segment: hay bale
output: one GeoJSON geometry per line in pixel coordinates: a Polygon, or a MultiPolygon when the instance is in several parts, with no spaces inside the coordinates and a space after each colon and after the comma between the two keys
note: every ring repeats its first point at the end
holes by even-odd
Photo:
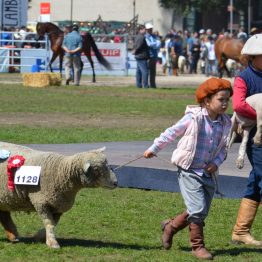
{"type": "Polygon", "coordinates": [[[49,73],[50,79],[50,85],[53,86],[60,86],[62,82],[62,78],[60,73],[49,73]]]}
{"type": "Polygon", "coordinates": [[[23,76],[23,85],[29,87],[41,87],[56,86],[60,86],[62,82],[62,79],[60,74],[58,73],[49,73],[41,72],[39,73],[24,73],[23,76]]]}

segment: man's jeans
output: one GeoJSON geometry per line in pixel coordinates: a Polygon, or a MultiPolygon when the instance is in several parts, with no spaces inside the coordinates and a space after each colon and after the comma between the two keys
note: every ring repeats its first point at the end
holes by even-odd
{"type": "Polygon", "coordinates": [[[189,216],[187,221],[195,223],[203,223],[208,214],[210,207],[215,191],[215,183],[212,177],[208,177],[204,175],[200,176],[191,171],[185,170],[178,168],[178,180],[182,196],[187,209],[189,216]]]}
{"type": "Polygon", "coordinates": [[[147,88],[148,88],[148,67],[147,60],[141,60],[137,59],[136,79],[136,86],[140,88],[142,87],[147,88]]]}

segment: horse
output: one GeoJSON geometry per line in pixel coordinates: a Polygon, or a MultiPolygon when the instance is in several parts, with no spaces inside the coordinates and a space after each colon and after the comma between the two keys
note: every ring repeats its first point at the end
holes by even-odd
{"type": "Polygon", "coordinates": [[[223,71],[226,70],[228,76],[230,77],[230,72],[226,66],[227,59],[232,59],[239,63],[243,66],[246,67],[248,64],[248,59],[246,55],[242,55],[241,52],[245,42],[243,39],[236,39],[225,36],[224,37],[218,38],[215,43],[215,51],[216,57],[218,61],[218,65],[219,77],[222,78],[223,76],[223,71]]]}
{"type": "MultiPolygon", "coordinates": [[[[48,66],[49,66],[51,72],[53,72],[52,65],[55,59],[59,56],[59,70],[62,75],[63,58],[65,53],[62,47],[63,42],[64,38],[64,33],[59,27],[52,23],[48,22],[38,22],[36,26],[37,36],[36,41],[42,38],[47,34],[49,40],[51,44],[51,49],[53,52],[53,54],[48,66]]],[[[82,42],[83,44],[82,51],[86,56],[92,68],[93,76],[92,82],[96,82],[96,77],[94,67],[94,63],[91,56],[91,47],[94,52],[95,56],[96,56],[99,63],[109,70],[112,69],[110,64],[103,56],[100,52],[91,34],[87,33],[82,36],[82,42]]]]}

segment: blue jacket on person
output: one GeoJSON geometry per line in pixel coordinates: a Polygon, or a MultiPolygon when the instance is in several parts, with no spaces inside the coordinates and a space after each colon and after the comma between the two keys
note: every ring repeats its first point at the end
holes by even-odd
{"type": "MultiPolygon", "coordinates": [[[[76,31],[74,30],[70,33],[68,33],[64,39],[63,44],[63,46],[66,46],[69,50],[73,50],[79,47],[82,48],[82,38],[80,34],[76,31]]],[[[78,52],[74,54],[71,54],[65,53],[66,56],[79,56],[81,55],[81,51],[78,52]]]]}
{"type": "Polygon", "coordinates": [[[158,57],[158,53],[161,46],[161,42],[158,36],[157,36],[153,34],[146,33],[145,36],[146,41],[149,48],[149,54],[150,58],[156,58],[158,57]]]}

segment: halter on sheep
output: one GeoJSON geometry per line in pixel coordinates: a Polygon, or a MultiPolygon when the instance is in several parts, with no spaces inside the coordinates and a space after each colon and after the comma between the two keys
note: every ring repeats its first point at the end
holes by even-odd
{"type": "Polygon", "coordinates": [[[70,156],[66,156],[51,152],[44,152],[31,149],[23,146],[0,142],[0,148],[11,152],[11,156],[19,154],[25,158],[25,165],[32,166],[41,166],[40,181],[38,185],[15,185],[14,191],[9,190],[7,186],[8,182],[7,169],[7,160],[0,162],[0,182],[2,186],[0,193],[0,221],[5,230],[8,239],[12,242],[18,241],[18,232],[9,212],[16,211],[37,212],[44,224],[45,230],[40,230],[35,236],[36,240],[46,238],[46,244],[52,248],[60,248],[55,236],[54,229],[63,213],[69,210],[73,206],[76,194],[81,189],[87,187],[97,187],[99,186],[112,189],[117,186],[117,180],[115,175],[109,168],[107,164],[107,160],[103,152],[104,148],[96,150],[80,153],[70,156]]]}

